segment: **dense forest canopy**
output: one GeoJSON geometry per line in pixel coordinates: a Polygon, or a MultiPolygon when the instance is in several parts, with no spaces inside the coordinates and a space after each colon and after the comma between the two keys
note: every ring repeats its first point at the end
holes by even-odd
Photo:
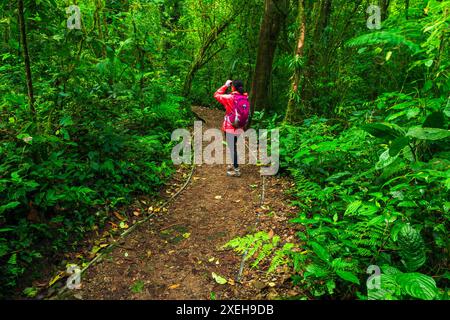
{"type": "MultiPolygon", "coordinates": [[[[448,299],[449,278],[450,158],[449,132],[450,102],[450,51],[449,46],[450,0],[251,0],[243,2],[224,0],[0,0],[0,263],[1,297],[10,296],[25,274],[29,279],[38,276],[33,266],[59,258],[62,252],[76,249],[89,231],[108,222],[115,207],[127,205],[140,195],[156,195],[176,170],[170,160],[172,130],[191,125],[191,105],[219,107],[212,94],[228,79],[243,79],[253,107],[252,127],[281,130],[281,174],[291,176],[296,186],[290,191],[300,212],[292,222],[306,228],[297,234],[296,241],[277,252],[260,248],[274,264],[286,264],[292,269],[292,285],[304,287],[309,298],[330,297],[341,299],[448,299]],[[381,267],[382,288],[366,290],[367,268],[373,264],[381,267]]],[[[268,240],[262,233],[235,240],[231,245],[242,251],[268,240]]]]}

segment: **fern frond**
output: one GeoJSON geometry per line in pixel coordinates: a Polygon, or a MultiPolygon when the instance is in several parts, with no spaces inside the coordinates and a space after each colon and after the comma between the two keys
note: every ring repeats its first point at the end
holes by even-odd
{"type": "Polygon", "coordinates": [[[288,258],[291,252],[291,250],[294,246],[294,244],[290,243],[288,243],[283,246],[283,248],[277,251],[276,252],[273,258],[270,266],[267,273],[271,273],[275,271],[278,267],[287,263],[288,262],[288,258]]]}
{"type": "Polygon", "coordinates": [[[394,32],[388,31],[380,31],[376,32],[370,33],[351,39],[345,44],[350,47],[359,47],[373,45],[385,45],[396,46],[403,45],[407,47],[415,54],[420,51],[420,46],[410,40],[406,39],[406,37],[400,34],[394,32]]]}
{"type": "Polygon", "coordinates": [[[347,270],[351,270],[355,268],[356,266],[357,265],[353,262],[347,261],[341,258],[337,258],[332,261],[331,265],[334,271],[336,271],[341,270],[339,271],[347,270]]]}

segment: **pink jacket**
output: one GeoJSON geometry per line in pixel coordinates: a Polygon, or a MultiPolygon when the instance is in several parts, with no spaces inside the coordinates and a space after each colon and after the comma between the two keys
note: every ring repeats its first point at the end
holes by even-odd
{"type": "MultiPolygon", "coordinates": [[[[232,134],[241,134],[245,131],[242,129],[235,129],[232,124],[228,121],[228,119],[227,115],[228,115],[233,112],[234,102],[234,96],[239,94],[239,92],[235,91],[230,94],[225,94],[228,88],[225,84],[224,86],[217,90],[218,91],[214,94],[214,98],[224,106],[226,110],[226,114],[224,120],[222,128],[222,131],[232,134]]],[[[244,95],[248,95],[246,92],[244,95]]]]}

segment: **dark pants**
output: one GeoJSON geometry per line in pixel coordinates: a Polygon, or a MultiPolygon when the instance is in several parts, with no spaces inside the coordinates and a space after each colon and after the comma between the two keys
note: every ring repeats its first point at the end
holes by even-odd
{"type": "Polygon", "coordinates": [[[237,168],[239,167],[238,160],[238,155],[237,144],[238,138],[239,136],[237,135],[226,133],[226,140],[230,154],[231,158],[233,162],[234,168],[238,169],[237,168]]]}

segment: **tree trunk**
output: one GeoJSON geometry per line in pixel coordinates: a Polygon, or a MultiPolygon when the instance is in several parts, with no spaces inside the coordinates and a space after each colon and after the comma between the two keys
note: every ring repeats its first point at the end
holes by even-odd
{"type": "MultiPolygon", "coordinates": [[[[328,52],[332,49],[328,44],[324,44],[324,37],[325,31],[329,23],[332,10],[332,0],[323,0],[313,4],[315,5],[312,9],[313,15],[315,12],[317,16],[312,31],[312,42],[308,49],[308,54],[306,59],[304,75],[305,79],[315,79],[320,76],[317,72],[317,66],[324,65],[324,62],[319,59],[327,59],[328,52]]],[[[318,93],[314,87],[306,83],[302,88],[302,96],[305,108],[318,111],[321,109],[316,107],[318,106],[311,105],[314,98],[318,93]]]]}
{"type": "MultiPolygon", "coordinates": [[[[11,20],[10,23],[9,23],[5,25],[4,34],[4,40],[3,38],[4,44],[8,44],[9,43],[9,39],[11,35],[11,26],[10,28],[11,20]]],[[[2,18],[7,18],[8,16],[8,12],[10,12],[12,11],[11,8],[12,3],[10,1],[9,5],[8,10],[4,10],[4,13],[2,14],[2,18]]]]}
{"type": "Polygon", "coordinates": [[[405,0],[405,14],[407,21],[409,18],[409,14],[410,0],[405,0]]]}
{"type": "Polygon", "coordinates": [[[190,70],[189,70],[184,82],[183,91],[183,95],[184,97],[188,97],[190,93],[192,87],[192,83],[194,78],[195,73],[198,71],[198,67],[193,66],[190,70]]]}
{"type": "Polygon", "coordinates": [[[318,45],[321,40],[325,30],[329,23],[331,13],[332,5],[332,0],[322,0],[324,1],[318,3],[318,6],[317,11],[319,12],[314,30],[313,43],[318,45]]]}
{"type": "Polygon", "coordinates": [[[34,102],[35,104],[34,96],[32,78],[31,67],[28,49],[27,37],[26,30],[24,13],[24,9],[23,0],[18,0],[18,10],[20,29],[21,40],[23,49],[23,55],[25,66],[26,79],[28,92],[29,104],[33,119],[37,126],[37,119],[35,107],[34,102]]]}
{"type": "Polygon", "coordinates": [[[145,80],[144,76],[145,70],[145,62],[146,52],[144,48],[145,46],[145,42],[147,38],[147,32],[144,37],[141,43],[139,36],[137,28],[136,23],[133,16],[132,24],[135,48],[135,56],[136,62],[139,66],[140,73],[139,90],[139,102],[142,109],[145,107],[144,100],[144,92],[145,80]]]}
{"type": "Polygon", "coordinates": [[[106,45],[102,29],[103,21],[102,17],[104,17],[104,15],[102,12],[104,8],[102,0],[97,0],[96,3],[96,8],[94,14],[94,25],[97,24],[98,36],[101,43],[101,50],[102,58],[106,58],[107,54],[106,49],[106,45]]]}
{"type": "Polygon", "coordinates": [[[299,29],[299,33],[297,45],[295,55],[295,68],[294,73],[292,79],[292,91],[289,100],[285,120],[285,122],[292,123],[296,121],[300,113],[299,106],[300,106],[299,87],[300,82],[301,78],[301,70],[299,64],[304,57],[304,49],[306,33],[306,24],[305,7],[304,0],[299,0],[299,12],[298,17],[299,29]]]}
{"type": "Polygon", "coordinates": [[[381,11],[381,15],[382,21],[384,21],[386,20],[388,16],[388,12],[390,3],[390,0],[380,0],[381,11]]]}
{"type": "Polygon", "coordinates": [[[278,40],[282,25],[286,18],[286,14],[285,12],[289,2],[285,0],[266,0],[264,17],[261,25],[259,37],[259,44],[255,71],[252,83],[251,100],[252,110],[265,110],[270,109],[271,102],[270,95],[270,87],[272,71],[272,67],[278,40]]]}

